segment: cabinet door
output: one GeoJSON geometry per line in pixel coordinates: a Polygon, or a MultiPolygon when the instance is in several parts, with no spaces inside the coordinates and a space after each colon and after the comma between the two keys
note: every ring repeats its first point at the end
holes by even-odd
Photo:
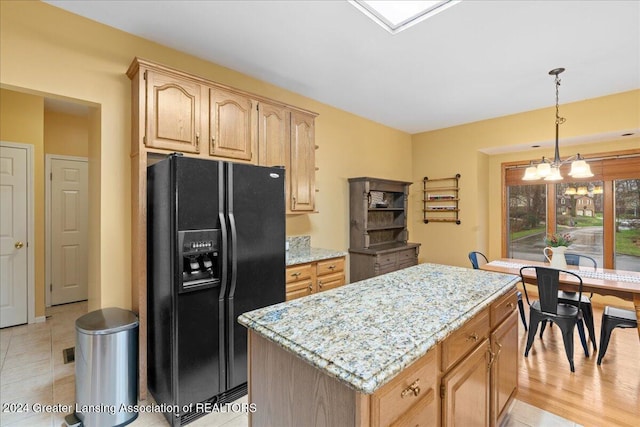
{"type": "Polygon", "coordinates": [[[315,202],[315,144],[314,137],[315,129],[313,116],[294,111],[291,114],[291,128],[290,179],[290,209],[292,212],[309,211],[313,211],[315,202]]]}
{"type": "MultiPolygon", "coordinates": [[[[262,102],[258,104],[258,164],[264,166],[282,166],[289,170],[289,140],[290,136],[289,127],[289,112],[284,108],[262,102]]],[[[288,180],[288,173],[286,177],[288,180]]]]}
{"type": "Polygon", "coordinates": [[[318,292],[324,291],[345,285],[345,276],[343,272],[339,272],[337,273],[330,274],[319,276],[317,278],[317,286],[318,292]]]}
{"type": "Polygon", "coordinates": [[[247,97],[217,88],[210,88],[210,154],[214,156],[231,158],[241,160],[251,160],[255,134],[253,107],[254,102],[247,97]]]}
{"type": "Polygon", "coordinates": [[[464,359],[442,378],[442,425],[463,427],[470,426],[489,426],[490,408],[489,390],[490,386],[488,340],[484,339],[471,354],[464,359]]]}
{"type": "Polygon", "coordinates": [[[505,409],[513,396],[514,396],[518,386],[518,316],[517,311],[513,311],[509,316],[491,335],[491,345],[494,358],[491,369],[492,425],[497,425],[498,419],[502,416],[505,409]]]}
{"type": "Polygon", "coordinates": [[[298,298],[312,294],[314,292],[313,287],[313,280],[302,280],[286,284],[286,301],[298,298]]]}
{"type": "Polygon", "coordinates": [[[146,128],[145,143],[146,147],[164,149],[182,152],[199,153],[199,146],[201,119],[200,112],[201,90],[200,85],[188,80],[165,75],[154,71],[146,71],[146,128]]]}

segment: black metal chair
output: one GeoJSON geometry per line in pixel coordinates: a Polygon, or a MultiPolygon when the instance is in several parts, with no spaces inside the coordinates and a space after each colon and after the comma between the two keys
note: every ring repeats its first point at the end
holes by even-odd
{"type": "Polygon", "coordinates": [[[605,306],[602,317],[600,341],[600,348],[596,364],[601,365],[602,360],[607,350],[611,334],[614,328],[637,328],[638,325],[635,311],[626,309],[617,308],[609,306],[605,306]]]}
{"type": "MultiPolygon", "coordinates": [[[[582,295],[580,305],[583,316],[584,323],[588,330],[589,334],[589,338],[595,351],[597,350],[593,311],[591,302],[592,292],[590,296],[582,295]]],[[[568,265],[580,266],[585,262],[595,270],[597,270],[597,262],[593,257],[575,253],[565,253],[565,258],[568,265]]],[[[568,292],[560,290],[558,291],[558,295],[560,302],[576,306],[578,306],[578,296],[576,292],[568,292]]],[[[546,326],[546,322],[543,322],[540,333],[541,338],[546,326]]]]}
{"type": "Polygon", "coordinates": [[[569,361],[571,372],[575,372],[573,359],[574,349],[574,329],[577,324],[580,338],[586,356],[589,356],[584,330],[581,318],[580,299],[577,306],[559,302],[558,296],[559,274],[564,273],[575,277],[579,284],[578,293],[580,298],[582,294],[582,279],[577,275],[569,271],[552,268],[536,266],[525,266],[520,269],[520,274],[524,289],[525,298],[530,307],[530,313],[528,337],[524,356],[527,357],[534,341],[539,323],[545,320],[554,322],[562,332],[566,355],[569,361]],[[528,296],[524,274],[526,269],[535,270],[538,288],[539,300],[531,302],[528,296]]]}
{"type": "MultiPolygon", "coordinates": [[[[479,269],[480,264],[481,260],[483,264],[488,263],[488,259],[483,253],[476,251],[471,251],[468,255],[470,261],[474,269],[479,269]]],[[[522,297],[522,293],[519,291],[517,291],[517,300],[520,316],[526,332],[528,330],[522,297]]]]}

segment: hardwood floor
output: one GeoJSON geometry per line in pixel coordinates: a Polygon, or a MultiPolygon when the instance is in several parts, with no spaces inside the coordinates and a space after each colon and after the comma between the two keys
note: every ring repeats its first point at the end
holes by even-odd
{"type": "MultiPolygon", "coordinates": [[[[523,356],[526,343],[526,333],[521,322],[519,326],[521,357],[519,363],[519,388],[517,399],[548,411],[585,426],[640,426],[640,343],[637,330],[616,328],[612,334],[607,352],[600,367],[596,364],[597,356],[590,346],[590,357],[586,359],[576,329],[574,343],[574,351],[575,373],[571,373],[565,352],[561,333],[558,327],[546,328],[542,339],[536,337],[528,357],[523,356]]],[[[596,340],[599,344],[600,326],[603,306],[594,305],[596,340]]],[[[528,307],[525,301],[528,322],[528,307]]]]}

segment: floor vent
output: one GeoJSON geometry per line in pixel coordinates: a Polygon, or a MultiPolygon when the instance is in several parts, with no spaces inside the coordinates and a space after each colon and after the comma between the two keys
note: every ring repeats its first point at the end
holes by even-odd
{"type": "Polygon", "coordinates": [[[70,347],[72,348],[67,348],[62,351],[63,355],[64,364],[66,364],[74,362],[75,358],[75,347],[70,347]]]}

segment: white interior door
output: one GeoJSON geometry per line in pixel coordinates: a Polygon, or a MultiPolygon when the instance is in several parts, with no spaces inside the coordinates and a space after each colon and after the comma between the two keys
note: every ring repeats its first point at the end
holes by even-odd
{"type": "Polygon", "coordinates": [[[0,149],[0,327],[4,327],[27,323],[28,272],[27,229],[28,210],[27,199],[27,149],[3,146],[0,149]]]}
{"type": "Polygon", "coordinates": [[[51,174],[50,178],[51,188],[50,234],[51,240],[50,252],[51,256],[51,305],[68,303],[88,299],[88,268],[87,264],[88,238],[88,164],[86,160],[51,158],[51,174]]]}

